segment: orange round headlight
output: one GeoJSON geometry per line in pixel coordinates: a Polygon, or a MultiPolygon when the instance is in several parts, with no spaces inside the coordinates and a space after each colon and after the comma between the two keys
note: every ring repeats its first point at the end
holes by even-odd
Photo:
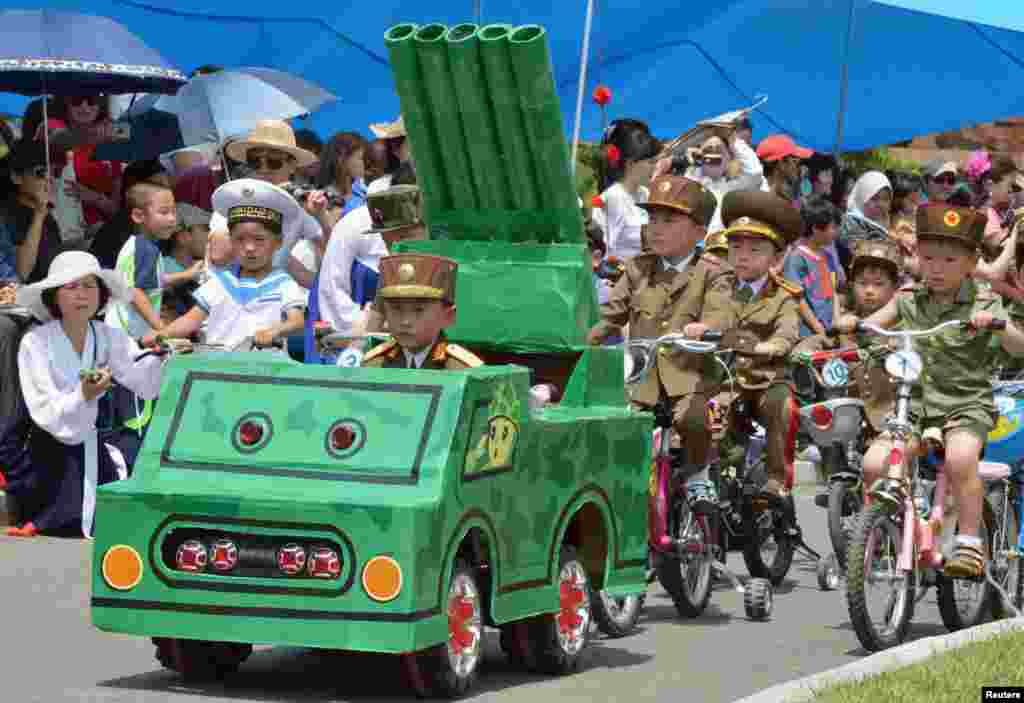
{"type": "Polygon", "coordinates": [[[370,598],[378,602],[387,602],[395,599],[401,591],[402,583],[402,574],[400,566],[392,557],[381,555],[370,559],[364,567],[362,574],[362,583],[365,591],[370,598]]]}
{"type": "Polygon", "coordinates": [[[141,580],[143,572],[142,560],[138,552],[132,547],[125,545],[116,545],[108,550],[104,555],[101,566],[102,574],[105,581],[111,588],[118,590],[129,590],[137,586],[141,580]]]}

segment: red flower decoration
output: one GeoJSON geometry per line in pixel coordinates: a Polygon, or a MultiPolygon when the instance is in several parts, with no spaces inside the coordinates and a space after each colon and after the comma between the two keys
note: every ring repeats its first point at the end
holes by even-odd
{"type": "Polygon", "coordinates": [[[605,206],[603,199],[600,195],[594,195],[591,200],[591,204],[593,208],[603,209],[605,206]]]}
{"type": "Polygon", "coordinates": [[[594,90],[592,96],[593,101],[598,105],[603,107],[610,103],[612,99],[612,94],[610,89],[604,85],[598,85],[594,90]]]}
{"type": "Polygon", "coordinates": [[[621,153],[617,146],[613,145],[608,145],[606,149],[606,157],[610,166],[614,167],[618,165],[621,159],[621,153]]]}

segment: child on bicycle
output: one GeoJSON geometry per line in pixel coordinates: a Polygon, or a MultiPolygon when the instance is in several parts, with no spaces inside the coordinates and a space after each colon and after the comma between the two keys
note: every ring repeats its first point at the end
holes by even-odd
{"type": "MultiPolygon", "coordinates": [[[[275,341],[302,330],[307,296],[287,272],[274,269],[273,256],[283,243],[284,234],[297,225],[302,212],[293,198],[280,188],[255,179],[239,179],[220,186],[212,195],[213,209],[227,218],[230,237],[237,261],[234,266],[213,272],[208,280],[194,294],[196,306],[164,328],[160,333],[166,337],[190,337],[198,331],[203,322],[207,321],[207,344],[232,348],[251,336],[256,347],[270,347],[275,341]]],[[[154,342],[154,334],[142,339],[147,346],[154,342]]]]}
{"type": "MultiPolygon", "coordinates": [[[[902,257],[898,243],[892,240],[856,242],[851,265],[852,293],[849,297],[848,305],[859,319],[868,317],[886,305],[896,293],[901,275],[900,264],[902,257]]],[[[851,397],[863,399],[866,417],[873,433],[882,432],[885,416],[894,408],[895,396],[894,387],[879,360],[873,359],[852,369],[848,390],[851,397]]],[[[807,337],[798,344],[794,351],[794,357],[803,364],[805,355],[828,350],[877,347],[885,343],[861,333],[830,335],[823,334],[807,337]]]]}
{"type": "MultiPolygon", "coordinates": [[[[918,415],[923,438],[945,444],[945,472],[959,509],[959,529],[954,552],[943,568],[946,576],[956,578],[978,578],[984,573],[985,555],[979,533],[984,488],[978,475],[978,463],[996,416],[990,377],[998,356],[998,345],[1011,354],[1024,353],[1024,334],[1010,322],[1004,330],[991,330],[992,322],[1006,317],[1001,301],[994,293],[979,288],[971,276],[976,267],[986,222],[984,212],[938,203],[919,208],[917,219],[921,283],[901,290],[889,303],[863,321],[887,329],[899,324],[910,329],[928,329],[951,320],[970,321],[971,329],[952,329],[918,340],[915,347],[924,359],[918,415]]],[[[884,435],[874,442],[864,458],[865,485],[870,486],[870,498],[901,503],[909,494],[909,482],[899,466],[882,477],[892,446],[891,439],[884,435]]],[[[858,321],[857,316],[844,316],[837,327],[846,332],[853,331],[858,321]]]]}
{"type": "MultiPolygon", "coordinates": [[[[650,250],[627,261],[624,274],[618,280],[601,309],[602,319],[590,332],[590,343],[597,345],[617,334],[628,323],[630,336],[634,338],[655,338],[671,333],[684,333],[698,339],[705,329],[722,329],[730,318],[731,275],[713,272],[697,248],[716,209],[716,198],[699,183],[680,176],[658,176],[651,184],[648,202],[639,204],[648,211],[647,243],[650,250]]],[[[662,351],[657,356],[645,381],[632,391],[632,402],[642,408],[652,408],[664,397],[673,407],[673,426],[682,443],[686,464],[685,473],[692,477],[690,494],[695,506],[715,503],[712,484],[706,479],[710,438],[706,426],[708,401],[718,393],[722,374],[712,357],[662,351]]]]}

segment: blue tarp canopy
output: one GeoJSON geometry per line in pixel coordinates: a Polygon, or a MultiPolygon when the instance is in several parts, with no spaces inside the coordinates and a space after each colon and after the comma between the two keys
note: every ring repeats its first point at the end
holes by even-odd
{"type": "MultiPolygon", "coordinates": [[[[842,150],[856,150],[1024,113],[1024,25],[1024,3],[978,0],[969,4],[942,0],[708,0],[693,2],[596,0],[582,132],[584,141],[600,138],[601,114],[588,97],[596,83],[608,85],[615,95],[608,118],[629,116],[646,120],[660,137],[674,137],[700,119],[750,105],[759,94],[769,100],[754,116],[756,139],[783,130],[814,149],[831,151],[837,141],[844,67],[848,76],[842,132],[842,150]],[[915,7],[977,20],[972,22],[926,14],[915,7]]],[[[301,75],[339,96],[339,102],[316,113],[307,123],[325,137],[343,129],[367,133],[368,124],[397,117],[398,107],[383,41],[384,32],[396,22],[497,22],[543,24],[548,30],[567,134],[571,134],[587,0],[448,0],[442,4],[411,0],[366,0],[326,4],[192,0],[93,0],[86,11],[115,18],[185,73],[200,65],[267,66],[301,75]]],[[[25,100],[0,95],[0,110],[19,112],[25,100]]],[[[79,9],[80,3],[52,0],[48,7],[79,9]]]]}

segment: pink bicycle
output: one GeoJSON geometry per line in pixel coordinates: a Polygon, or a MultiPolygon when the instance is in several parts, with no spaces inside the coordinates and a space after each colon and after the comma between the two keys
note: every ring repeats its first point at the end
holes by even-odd
{"type": "MultiPolygon", "coordinates": [[[[917,432],[910,416],[911,390],[922,374],[922,358],[912,347],[913,338],[934,335],[948,328],[968,326],[966,322],[952,320],[925,331],[890,331],[862,323],[857,330],[900,339],[902,346],[886,358],[886,370],[897,386],[896,413],[887,420],[885,430],[893,439],[888,465],[910,480],[911,492],[899,502],[881,494],[873,496],[850,537],[847,554],[848,573],[847,598],[850,619],[861,644],[871,652],[901,644],[907,633],[915,607],[931,586],[937,586],[940,612],[945,626],[951,631],[981,623],[987,616],[995,591],[987,579],[950,579],[942,574],[943,559],[952,549],[957,527],[957,509],[947,499],[947,484],[942,465],[931,467],[907,453],[917,432]]],[[[982,479],[987,482],[1001,481],[1009,473],[1006,465],[981,462],[982,479]]],[[[985,551],[990,557],[994,525],[993,512],[986,504],[982,532],[985,551]]]]}

